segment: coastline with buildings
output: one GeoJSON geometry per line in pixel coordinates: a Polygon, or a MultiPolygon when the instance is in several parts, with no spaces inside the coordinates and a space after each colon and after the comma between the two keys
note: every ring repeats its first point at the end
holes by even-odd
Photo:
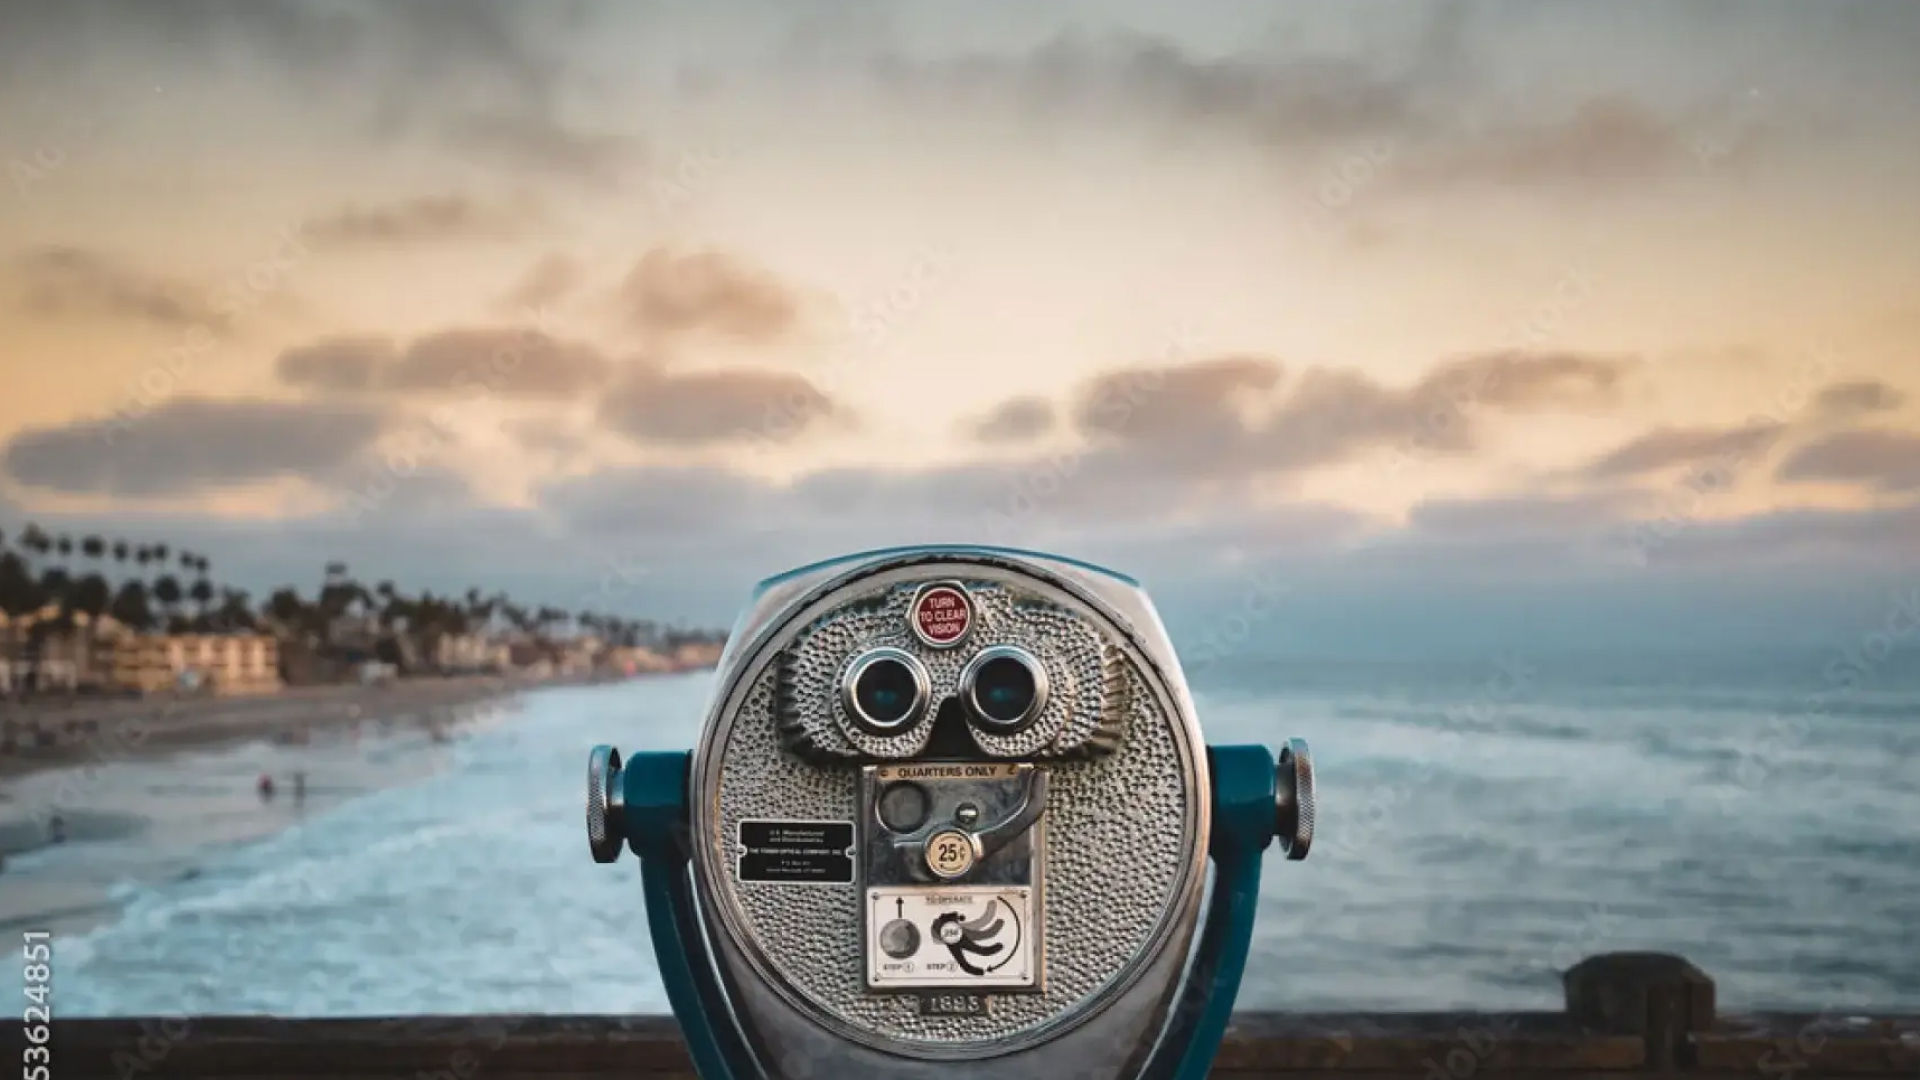
{"type": "Polygon", "coordinates": [[[0,875],[8,856],[66,840],[59,827],[69,809],[20,796],[23,782],[37,772],[157,759],[178,752],[257,742],[296,747],[338,735],[420,729],[439,742],[467,717],[531,689],[701,670],[715,665],[725,644],[724,632],[667,628],[646,620],[527,604],[473,587],[458,596],[404,591],[392,581],[363,585],[340,562],[326,565],[312,593],[284,586],[256,605],[246,592],[216,584],[208,557],[167,546],[98,536],[60,537],[30,525],[0,531],[0,875]]]}

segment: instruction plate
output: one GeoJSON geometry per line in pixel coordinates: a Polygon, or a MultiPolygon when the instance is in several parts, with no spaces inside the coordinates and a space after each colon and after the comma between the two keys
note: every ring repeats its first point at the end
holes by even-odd
{"type": "Polygon", "coordinates": [[[869,989],[880,990],[1015,988],[1028,989],[1039,986],[1041,959],[1032,890],[1026,887],[973,886],[931,889],[923,887],[869,888],[866,948],[869,989]]]}

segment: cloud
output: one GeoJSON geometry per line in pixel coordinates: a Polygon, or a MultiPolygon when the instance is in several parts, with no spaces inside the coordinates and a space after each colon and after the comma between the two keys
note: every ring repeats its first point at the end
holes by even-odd
{"type": "Polygon", "coordinates": [[[697,446],[757,439],[788,441],[816,428],[827,419],[850,415],[808,380],[795,374],[756,370],[736,370],[675,375],[653,368],[637,369],[603,398],[598,415],[603,426],[639,444],[697,446]]]}
{"type": "Polygon", "coordinates": [[[539,208],[527,201],[493,206],[462,195],[421,197],[382,205],[349,205],[308,221],[304,233],[315,242],[343,245],[373,245],[390,246],[461,239],[502,237],[516,234],[539,217],[539,208]]]}
{"type": "Polygon", "coordinates": [[[973,439],[987,443],[1015,443],[1032,441],[1052,431],[1056,423],[1054,408],[1050,402],[1038,397],[1021,397],[1004,402],[984,415],[968,423],[966,428],[973,439]]]}
{"type": "Polygon", "coordinates": [[[338,336],[287,349],[276,359],[276,375],[280,381],[290,386],[333,393],[365,391],[374,389],[382,374],[398,360],[399,354],[391,342],[381,338],[365,336],[338,336]]]}
{"type": "MultiPolygon", "coordinates": [[[[919,106],[946,107],[956,103],[1012,108],[1025,117],[1153,124],[1175,131],[1212,130],[1255,145],[1292,150],[1304,145],[1424,130],[1448,110],[1438,93],[1459,75],[1466,57],[1460,46],[1463,7],[1445,3],[1418,29],[1408,56],[1376,62],[1331,55],[1278,55],[1255,47],[1227,56],[1198,56],[1161,39],[1135,33],[1094,36],[1063,34],[1025,53],[933,59],[884,52],[866,68],[886,97],[919,106]]],[[[845,68],[847,58],[830,54],[814,60],[845,68]]]]}
{"type": "Polygon", "coordinates": [[[1787,631],[1855,636],[1887,609],[1884,583],[1920,564],[1920,507],[1855,513],[1799,511],[1724,522],[1696,522],[1672,532],[1646,568],[1596,558],[1596,536],[1628,527],[1640,512],[1630,498],[1529,496],[1430,504],[1404,529],[1323,503],[1213,500],[1202,514],[1170,512],[1169,494],[1193,493],[1178,477],[1153,476],[1089,499],[1080,477],[1070,477],[1057,498],[1029,482],[1052,466],[1036,460],[920,470],[834,469],[782,484],[707,468],[615,469],[546,484],[529,507],[474,506],[426,471],[363,513],[328,513],[261,523],[130,508],[106,517],[35,513],[43,525],[65,531],[162,536],[212,555],[224,579],[262,594],[287,581],[310,583],[326,561],[344,561],[361,580],[392,579],[407,588],[457,592],[477,583],[531,602],[722,626],[746,600],[753,581],[821,558],[896,543],[996,542],[1058,551],[1130,572],[1148,583],[1179,643],[1186,633],[1218,632],[1221,616],[1241,612],[1250,588],[1271,600],[1248,655],[1272,648],[1314,655],[1442,648],[1491,655],[1498,647],[1536,651],[1578,636],[1583,647],[1700,646],[1709,634],[1736,631],[1776,641],[1787,631]],[[1161,504],[1152,512],[1136,510],[1137,487],[1161,504]]]}
{"type": "Polygon", "coordinates": [[[1584,471],[1591,478],[1618,479],[1645,475],[1676,467],[1708,462],[1741,461],[1765,452],[1788,431],[1787,424],[1773,421],[1757,421],[1737,428],[1660,428],[1628,441],[1589,464],[1584,471]]]}
{"type": "Polygon", "coordinates": [[[563,458],[578,458],[591,448],[591,442],[582,432],[556,424],[546,418],[528,418],[508,424],[508,430],[519,445],[532,452],[563,458]]]}
{"type": "Polygon", "coordinates": [[[1451,541],[1479,541],[1560,536],[1605,529],[1619,524],[1650,505],[1649,497],[1640,492],[1602,491],[1569,496],[1521,494],[1482,499],[1432,500],[1414,507],[1408,516],[1407,531],[1411,535],[1427,539],[1451,541]]]}
{"type": "Polygon", "coordinates": [[[1279,384],[1284,374],[1280,364],[1258,357],[1230,356],[1177,365],[1128,369],[1100,375],[1084,388],[1074,409],[1075,422],[1082,432],[1091,436],[1158,445],[1204,441],[1208,433],[1225,434],[1244,425],[1239,407],[1258,399],[1279,384]]]}
{"type": "Polygon", "coordinates": [[[1732,565],[1760,567],[1810,563],[1830,567],[1875,565],[1914,568],[1920,548],[1920,505],[1909,505],[1858,511],[1791,508],[1728,521],[1694,522],[1673,531],[1652,555],[1659,561],[1670,565],[1714,568],[1732,565]]]}
{"type": "Polygon", "coordinates": [[[1618,392],[1637,364],[1626,357],[1588,355],[1568,352],[1514,350],[1479,354],[1446,361],[1423,379],[1415,391],[1416,396],[1518,411],[1551,408],[1598,408],[1618,404],[1618,392]]]}
{"type": "Polygon", "coordinates": [[[503,294],[497,305],[500,309],[523,314],[529,311],[541,311],[573,295],[583,283],[584,271],[578,260],[555,252],[545,257],[529,268],[521,278],[503,294]]]}
{"type": "Polygon", "coordinates": [[[561,105],[568,89],[581,80],[574,43],[591,32],[582,20],[603,17],[607,9],[573,4],[528,6],[507,0],[364,0],[348,5],[317,5],[298,0],[262,0],[236,5],[214,0],[178,0],[160,5],[136,0],[71,0],[51,5],[0,4],[0,71],[38,72],[40,85],[102,58],[203,75],[236,60],[261,65],[304,108],[319,102],[354,110],[366,133],[381,141],[426,134],[526,172],[603,180],[633,146],[625,137],[581,132],[571,123],[561,105]]]}
{"type": "Polygon", "coordinates": [[[21,256],[13,265],[25,307],[41,315],[79,319],[105,318],[145,324],[166,329],[219,328],[227,321],[198,291],[181,282],[152,275],[123,265],[99,253],[75,247],[49,247],[21,256]]]}
{"type": "MultiPolygon", "coordinates": [[[[1525,186],[1569,181],[1606,182],[1672,175],[1703,164],[1702,151],[1696,148],[1691,130],[1676,117],[1661,115],[1642,103],[1617,96],[1588,98],[1563,117],[1502,125],[1478,134],[1455,133],[1434,141],[1395,169],[1409,183],[1489,182],[1525,186]]],[[[1714,159],[1723,162],[1749,154],[1757,145],[1755,132],[1747,131],[1713,150],[1714,159]]]]}
{"type": "Polygon", "coordinates": [[[656,333],[675,334],[704,330],[745,340],[764,341],[781,337],[797,325],[801,310],[801,299],[779,278],[718,251],[678,252],[663,248],[650,251],[637,262],[620,287],[619,299],[629,319],[636,325],[656,333]]]}
{"type": "MultiPolygon", "coordinates": [[[[1013,112],[1029,122],[1069,122],[1111,130],[1123,124],[1187,138],[1200,134],[1279,152],[1296,165],[1302,152],[1361,151],[1391,172],[1395,185],[1604,183],[1673,175],[1710,158],[1721,167],[1748,158],[1760,145],[1760,127],[1738,122],[1752,101],[1720,102],[1669,113],[1624,93],[1595,93],[1554,114],[1527,100],[1515,111],[1512,88],[1494,83],[1491,51],[1511,45],[1513,16],[1499,4],[1442,3],[1428,7],[1424,20],[1387,20],[1351,54],[1309,51],[1312,35],[1275,24],[1266,35],[1242,34],[1242,46],[1225,55],[1201,53],[1139,32],[1097,36],[1068,32],[1026,52],[933,58],[886,50],[863,66],[887,99],[921,110],[973,107],[1013,112]],[[1714,131],[1712,147],[1696,146],[1698,132],[1714,131]]],[[[861,66],[858,58],[810,40],[799,63],[843,70],[861,66]]]]}
{"type": "Polygon", "coordinates": [[[1849,417],[1870,413],[1898,410],[1905,402],[1905,395],[1896,388],[1877,380],[1861,380],[1830,385],[1819,394],[1814,407],[1826,416],[1849,417]]]}
{"type": "Polygon", "coordinates": [[[1475,427],[1486,415],[1604,408],[1617,403],[1622,382],[1636,365],[1630,359],[1551,352],[1507,351],[1459,357],[1440,364],[1409,387],[1390,387],[1351,371],[1312,367],[1293,380],[1289,394],[1275,395],[1283,376],[1278,363],[1253,357],[1228,357],[1174,367],[1130,369],[1099,377],[1084,390],[1074,411],[1076,424],[1096,448],[1137,471],[1175,471],[1221,481],[1290,473],[1341,463],[1369,450],[1395,448],[1456,455],[1475,449],[1475,427]]]}
{"type": "Polygon", "coordinates": [[[276,374],[285,385],[331,393],[348,393],[381,390],[425,394],[456,394],[475,388],[504,397],[530,399],[572,399],[607,384],[614,367],[609,360],[591,345],[558,339],[536,328],[454,328],[416,338],[402,350],[386,339],[366,336],[338,336],[285,350],[276,362],[276,374]]]}
{"type": "Polygon", "coordinates": [[[601,353],[589,345],[561,340],[535,328],[447,330],[416,339],[383,376],[383,386],[402,391],[451,392],[474,384],[501,396],[529,398],[571,398],[602,385],[610,375],[611,365],[601,353]]]}
{"type": "Polygon", "coordinates": [[[1890,493],[1920,490],[1920,433],[1875,429],[1863,429],[1832,434],[1795,451],[1781,463],[1775,474],[1778,480],[1799,483],[1838,483],[1859,485],[1890,493]]]}
{"type": "Polygon", "coordinates": [[[643,546],[686,544],[707,560],[758,558],[771,570],[844,551],[889,544],[926,542],[1050,544],[1101,557],[1186,543],[1210,557],[1223,547],[1271,545],[1297,551],[1323,551],[1367,527],[1367,519],[1351,510],[1317,503],[1237,508],[1205,518],[1136,512],[1135,491],[1115,487],[1090,499],[1082,486],[1058,500],[1029,504],[1020,498],[1041,462],[1026,461],[898,471],[860,468],[828,469],[782,485],[715,468],[620,468],[552,483],[541,491],[540,504],[570,536],[620,537],[643,546]]]}
{"type": "Polygon", "coordinates": [[[457,117],[446,125],[446,137],[452,146],[463,151],[476,152],[520,171],[603,184],[616,181],[627,166],[645,162],[644,145],[637,139],[627,135],[580,130],[545,112],[522,109],[506,109],[457,117]]]}
{"type": "Polygon", "coordinates": [[[83,421],[22,431],[5,445],[4,462],[7,473],[22,485],[70,493],[142,497],[180,494],[288,476],[315,477],[347,466],[388,430],[387,418],[379,411],[355,405],[180,398],[135,415],[83,421]]]}

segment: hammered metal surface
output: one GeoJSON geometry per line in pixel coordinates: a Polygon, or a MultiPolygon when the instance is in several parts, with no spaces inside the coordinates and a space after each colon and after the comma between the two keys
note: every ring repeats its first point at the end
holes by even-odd
{"type": "Polygon", "coordinates": [[[1110,753],[1129,707],[1122,657],[1089,621],[1077,614],[996,583],[963,582],[974,603],[975,626],[961,647],[930,648],[908,629],[908,613],[917,585],[899,585],[872,599],[849,603],[818,619],[787,648],[777,665],[775,709],[782,738],[797,752],[818,757],[864,757],[882,760],[910,759],[925,750],[935,727],[928,719],[905,733],[877,736],[856,727],[841,705],[841,689],[847,669],[862,653],[885,645],[917,655],[931,675],[931,718],[941,702],[958,694],[960,675],[973,656],[996,644],[1019,644],[1032,652],[1045,668],[1051,691],[1037,721],[1019,732],[1000,735],[974,730],[973,737],[988,756],[1045,758],[1110,753]]]}
{"type": "Polygon", "coordinates": [[[808,629],[798,665],[770,665],[744,698],[728,738],[716,805],[718,829],[705,839],[719,867],[724,890],[779,979],[814,1008],[856,1029],[909,1044],[950,1046],[1003,1039],[1075,1012],[1143,956],[1176,896],[1193,849],[1186,767],[1171,725],[1143,673],[1078,614],[1015,595],[1003,586],[969,582],[982,622],[962,649],[928,650],[901,629],[910,588],[890,590],[880,603],[841,609],[808,629]],[[856,886],[767,884],[737,880],[739,822],[750,819],[854,820],[860,767],[848,760],[813,764],[785,751],[780,727],[804,727],[808,737],[843,754],[881,749],[872,742],[859,746],[837,718],[837,680],[847,658],[874,644],[891,644],[923,656],[934,676],[936,699],[953,694],[958,671],[974,651],[999,641],[1020,644],[1043,658],[1055,683],[1055,702],[1037,730],[1049,733],[1041,752],[1060,753],[1099,737],[1115,748],[1109,756],[1040,759],[1051,774],[1044,873],[1046,987],[1043,993],[997,995],[988,1016],[921,1016],[914,996],[868,994],[864,985],[860,888],[856,886]]]}

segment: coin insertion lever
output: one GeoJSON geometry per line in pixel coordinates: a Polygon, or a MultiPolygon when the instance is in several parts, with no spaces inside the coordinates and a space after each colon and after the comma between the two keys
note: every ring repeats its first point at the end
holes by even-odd
{"type": "Polygon", "coordinates": [[[1023,777],[1022,799],[1010,812],[997,821],[971,828],[959,821],[934,823],[910,835],[896,839],[894,845],[904,858],[904,865],[923,872],[933,880],[949,880],[961,876],[1005,847],[1031,828],[1045,812],[1048,792],[1048,773],[1042,769],[1028,768],[1023,777]],[[954,837],[968,848],[959,860],[929,857],[929,844],[954,837]]]}

